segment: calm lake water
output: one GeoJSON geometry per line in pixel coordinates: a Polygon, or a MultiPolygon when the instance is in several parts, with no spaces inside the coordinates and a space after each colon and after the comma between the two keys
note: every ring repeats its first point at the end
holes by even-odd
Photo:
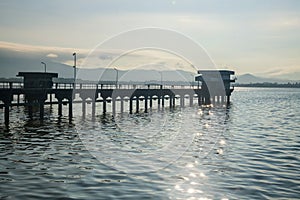
{"type": "MultiPolygon", "coordinates": [[[[42,125],[38,120],[30,121],[22,107],[12,107],[10,131],[3,131],[3,110],[0,111],[0,183],[0,199],[162,199],[296,199],[300,197],[300,89],[280,89],[236,88],[232,96],[230,108],[217,107],[193,107],[177,108],[171,111],[167,108],[159,111],[155,109],[148,114],[120,115],[113,119],[109,113],[105,116],[101,115],[101,104],[97,106],[97,116],[93,121],[89,109],[85,118],[81,116],[81,104],[74,105],[75,116],[71,124],[67,117],[57,118],[57,106],[45,107],[46,119],[42,125]]],[[[67,107],[64,106],[63,114],[67,115],[67,107]]]]}

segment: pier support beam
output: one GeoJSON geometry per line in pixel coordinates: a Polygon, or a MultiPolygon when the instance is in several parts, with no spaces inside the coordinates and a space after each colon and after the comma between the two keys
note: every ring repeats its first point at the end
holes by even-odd
{"type": "Polygon", "coordinates": [[[18,94],[17,97],[17,106],[19,106],[20,102],[20,94],[18,94]]]}
{"type": "Polygon", "coordinates": [[[107,104],[106,99],[103,98],[103,114],[105,114],[107,110],[106,109],[106,102],[107,104]]]}
{"type": "Polygon", "coordinates": [[[172,106],[172,96],[169,96],[169,107],[171,110],[172,106]]]}
{"type": "Polygon", "coordinates": [[[225,96],[222,95],[221,98],[221,103],[224,104],[225,100],[225,96]]]}
{"type": "Polygon", "coordinates": [[[26,102],[28,103],[28,114],[30,119],[34,118],[33,117],[33,101],[29,100],[31,101],[26,102]]]}
{"type": "Polygon", "coordinates": [[[158,105],[158,109],[160,109],[160,96],[158,96],[157,101],[158,105]]]}
{"type": "Polygon", "coordinates": [[[120,108],[122,114],[124,111],[124,99],[122,97],[120,100],[121,105],[120,108]]]}
{"type": "Polygon", "coordinates": [[[150,96],[150,100],[149,105],[150,103],[149,107],[152,108],[153,104],[153,100],[152,96],[150,96]]]}
{"type": "Polygon", "coordinates": [[[83,99],[82,102],[82,116],[84,117],[86,114],[86,99],[83,99]]]}
{"type": "Polygon", "coordinates": [[[112,98],[112,111],[114,117],[116,114],[116,99],[114,98],[112,98]]]}
{"type": "Polygon", "coordinates": [[[61,116],[62,116],[62,99],[58,99],[58,115],[61,116]]]}
{"type": "Polygon", "coordinates": [[[94,97],[92,100],[92,118],[95,118],[96,110],[96,100],[94,97]]]}
{"type": "Polygon", "coordinates": [[[190,98],[190,107],[194,106],[193,105],[193,99],[194,97],[191,93],[190,98]]]}
{"type": "Polygon", "coordinates": [[[173,97],[173,108],[175,108],[176,101],[176,97],[174,95],[173,97]]]}
{"type": "Polygon", "coordinates": [[[73,116],[73,104],[72,99],[69,99],[68,102],[69,106],[68,104],[69,108],[69,120],[72,120],[73,116]]]}
{"type": "Polygon", "coordinates": [[[50,108],[51,106],[52,108],[52,93],[49,93],[50,108]]]}
{"type": "Polygon", "coordinates": [[[44,100],[39,100],[39,110],[40,114],[39,112],[40,116],[40,121],[43,121],[44,119],[44,100]]]}
{"type": "Polygon", "coordinates": [[[148,111],[148,96],[145,96],[145,100],[144,98],[145,102],[145,113],[149,112],[148,111]]]}
{"type": "Polygon", "coordinates": [[[133,102],[132,103],[133,99],[131,98],[130,98],[129,103],[129,113],[132,114],[133,104],[132,106],[133,102]]]}
{"type": "Polygon", "coordinates": [[[5,117],[4,115],[5,122],[5,126],[8,127],[9,125],[9,108],[10,108],[8,103],[6,103],[4,107],[4,113],[5,117]]]}
{"type": "Polygon", "coordinates": [[[180,106],[183,107],[184,107],[185,102],[184,101],[184,97],[185,99],[184,95],[180,97],[180,106]]]}
{"type": "Polygon", "coordinates": [[[211,104],[210,96],[205,96],[204,99],[204,104],[207,105],[211,104]]]}
{"type": "Polygon", "coordinates": [[[139,113],[139,97],[136,97],[136,113],[139,113]]]}

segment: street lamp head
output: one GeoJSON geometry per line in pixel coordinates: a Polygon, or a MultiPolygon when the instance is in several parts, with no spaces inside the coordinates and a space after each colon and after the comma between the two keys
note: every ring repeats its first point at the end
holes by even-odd
{"type": "Polygon", "coordinates": [[[74,57],[76,54],[76,52],[74,52],[73,55],[74,57]]]}
{"type": "Polygon", "coordinates": [[[44,65],[44,71],[46,74],[46,63],[44,62],[42,62],[40,63],[44,65]]]}

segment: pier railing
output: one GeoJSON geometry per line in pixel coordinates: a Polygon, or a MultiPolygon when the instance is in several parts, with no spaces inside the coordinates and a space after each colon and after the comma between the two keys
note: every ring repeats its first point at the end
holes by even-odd
{"type": "MultiPolygon", "coordinates": [[[[59,82],[61,83],[56,83],[54,82],[52,89],[197,89],[202,88],[193,82],[189,83],[188,82],[184,84],[154,84],[139,82],[141,83],[136,83],[126,82],[118,84],[112,84],[90,83],[65,83],[59,82]]],[[[23,82],[9,82],[1,81],[0,84],[0,89],[20,89],[24,88],[24,86],[23,82]]]]}

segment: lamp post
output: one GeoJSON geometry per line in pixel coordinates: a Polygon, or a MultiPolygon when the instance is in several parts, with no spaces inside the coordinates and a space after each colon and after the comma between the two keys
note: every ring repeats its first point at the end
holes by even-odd
{"type": "Polygon", "coordinates": [[[42,62],[40,63],[44,65],[44,71],[46,74],[46,63],[44,62],[42,62]]]}
{"type": "Polygon", "coordinates": [[[76,52],[73,53],[74,61],[74,67],[73,65],[74,71],[74,83],[75,85],[76,77],[76,52]]]}
{"type": "Polygon", "coordinates": [[[190,75],[192,79],[191,84],[191,88],[195,87],[194,86],[194,74],[190,74],[190,75]]]}
{"type": "Polygon", "coordinates": [[[113,69],[116,71],[116,90],[118,87],[118,69],[116,68],[113,69]]]}
{"type": "Polygon", "coordinates": [[[162,88],[163,82],[163,76],[162,71],[159,71],[160,75],[161,80],[160,78],[161,86],[162,88]]]}

